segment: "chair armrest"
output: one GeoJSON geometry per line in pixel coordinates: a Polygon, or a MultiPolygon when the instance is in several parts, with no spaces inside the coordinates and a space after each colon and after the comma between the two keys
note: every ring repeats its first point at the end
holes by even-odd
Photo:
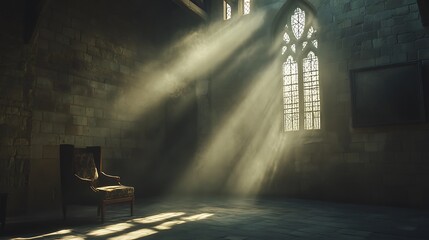
{"type": "Polygon", "coordinates": [[[105,173],[101,171],[101,174],[105,176],[106,177],[114,179],[118,181],[119,182],[120,181],[120,177],[118,176],[110,175],[105,173]]]}
{"type": "Polygon", "coordinates": [[[82,181],[87,182],[90,184],[93,182],[91,179],[83,178],[75,174],[73,175],[78,179],[82,181]]]}
{"type": "Polygon", "coordinates": [[[103,185],[121,185],[120,182],[120,178],[119,176],[115,176],[107,174],[101,171],[99,176],[99,180],[102,186],[103,185]]]}

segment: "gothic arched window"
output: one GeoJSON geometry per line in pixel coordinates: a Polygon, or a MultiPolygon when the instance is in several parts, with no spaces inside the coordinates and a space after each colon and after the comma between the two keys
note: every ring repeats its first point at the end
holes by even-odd
{"type": "Polygon", "coordinates": [[[302,129],[306,130],[321,129],[319,74],[319,65],[317,53],[318,45],[317,34],[316,30],[309,20],[310,15],[299,7],[296,7],[284,26],[283,33],[282,49],[281,50],[283,62],[282,68],[283,84],[284,127],[284,131],[297,131],[302,129]]]}

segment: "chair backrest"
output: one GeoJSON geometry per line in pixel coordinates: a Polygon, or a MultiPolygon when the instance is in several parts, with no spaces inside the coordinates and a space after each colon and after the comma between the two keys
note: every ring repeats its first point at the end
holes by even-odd
{"type": "Polygon", "coordinates": [[[79,176],[85,178],[96,180],[101,169],[101,147],[98,146],[82,148],[75,148],[74,145],[66,144],[60,144],[60,170],[61,180],[62,194],[64,198],[68,194],[74,194],[73,190],[76,188],[75,184],[77,183],[76,178],[74,175],[75,173],[79,176]]]}
{"type": "Polygon", "coordinates": [[[94,181],[98,179],[98,173],[97,169],[95,165],[93,153],[89,151],[86,150],[88,149],[81,149],[75,148],[74,151],[73,165],[74,173],[75,174],[80,177],[86,179],[90,179],[88,180],[94,181]]]}

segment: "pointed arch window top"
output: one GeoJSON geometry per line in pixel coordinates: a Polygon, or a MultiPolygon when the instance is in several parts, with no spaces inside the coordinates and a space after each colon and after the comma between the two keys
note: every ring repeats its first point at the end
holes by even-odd
{"type": "Polygon", "coordinates": [[[293,83],[294,84],[298,84],[298,78],[297,80],[298,74],[298,65],[297,63],[292,56],[289,55],[287,58],[286,62],[283,63],[283,75],[287,77],[293,76],[293,79],[285,80],[285,83],[289,84],[293,83]]]}
{"type": "Polygon", "coordinates": [[[305,25],[305,12],[299,7],[295,9],[294,13],[291,17],[291,21],[292,29],[294,35],[296,39],[300,39],[304,31],[305,25]]]}

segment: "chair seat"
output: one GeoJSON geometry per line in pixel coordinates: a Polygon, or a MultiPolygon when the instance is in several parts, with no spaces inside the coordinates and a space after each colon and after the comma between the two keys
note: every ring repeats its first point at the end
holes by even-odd
{"type": "Polygon", "coordinates": [[[134,193],[134,187],[125,186],[121,185],[110,185],[112,186],[107,186],[95,188],[98,190],[99,194],[102,194],[103,199],[115,199],[127,197],[133,197],[134,193]]]}

